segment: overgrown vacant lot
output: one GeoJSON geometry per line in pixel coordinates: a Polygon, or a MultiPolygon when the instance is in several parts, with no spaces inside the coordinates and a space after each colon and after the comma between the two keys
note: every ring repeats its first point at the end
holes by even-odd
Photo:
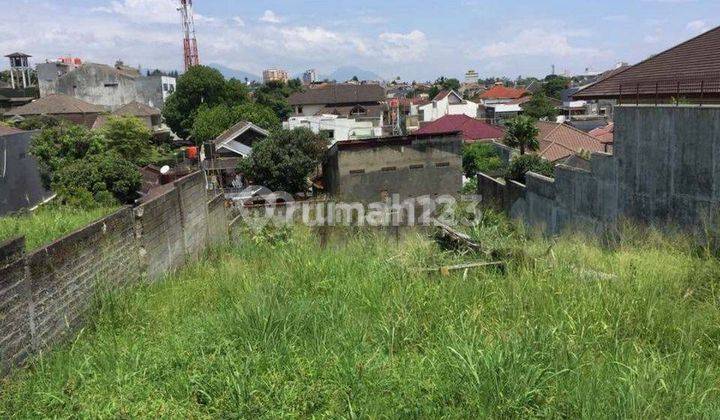
{"type": "Polygon", "coordinates": [[[4,217],[0,217],[0,242],[19,236],[26,236],[26,249],[32,250],[48,244],[111,213],[117,209],[103,207],[92,209],[83,209],[67,206],[51,205],[32,213],[4,217]]]}
{"type": "Polygon", "coordinates": [[[719,378],[720,312],[717,293],[720,269],[717,261],[654,236],[643,236],[608,252],[581,239],[563,238],[548,253],[549,241],[531,240],[524,246],[531,257],[514,259],[506,272],[479,270],[446,277],[421,275],[414,269],[471,258],[443,253],[432,243],[419,237],[401,246],[365,237],[336,248],[321,249],[305,234],[296,232],[290,242],[273,246],[251,242],[236,248],[215,251],[201,262],[160,283],[105,297],[90,325],[74,340],[41,358],[6,381],[0,397],[0,415],[66,417],[86,416],[249,417],[307,416],[358,417],[518,417],[541,416],[584,417],[718,417],[720,413],[719,378]]]}

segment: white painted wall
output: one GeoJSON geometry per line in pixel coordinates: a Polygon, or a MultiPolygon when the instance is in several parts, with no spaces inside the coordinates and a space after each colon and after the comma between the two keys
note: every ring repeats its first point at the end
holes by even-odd
{"type": "Polygon", "coordinates": [[[323,131],[333,131],[334,135],[330,140],[332,144],[339,141],[351,140],[365,138],[382,137],[382,117],[371,120],[358,120],[341,117],[334,115],[326,115],[316,116],[302,116],[290,117],[289,120],[283,123],[284,129],[293,129],[303,127],[311,129],[314,133],[318,134],[323,131]]]}
{"type": "Polygon", "coordinates": [[[431,122],[447,115],[466,115],[473,118],[477,118],[478,108],[478,104],[471,101],[462,101],[455,103],[451,103],[450,99],[453,98],[452,94],[444,98],[419,107],[415,106],[411,107],[411,115],[420,115],[422,110],[423,117],[422,122],[431,122]]]}

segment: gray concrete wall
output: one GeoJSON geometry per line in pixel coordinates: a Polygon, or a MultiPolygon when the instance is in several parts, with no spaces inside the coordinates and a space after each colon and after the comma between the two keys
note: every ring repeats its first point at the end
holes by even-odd
{"type": "Polygon", "coordinates": [[[340,148],[327,164],[329,189],[331,194],[344,200],[370,202],[381,201],[386,195],[398,194],[403,198],[449,194],[454,195],[459,193],[462,187],[462,159],[461,154],[462,140],[458,135],[414,139],[406,145],[383,145],[345,149],[340,148]]]}
{"type": "MultiPolygon", "coordinates": [[[[620,219],[634,220],[644,224],[663,226],[677,226],[692,232],[700,232],[709,224],[717,228],[720,211],[720,108],[691,106],[624,106],[616,108],[614,156],[596,152],[591,157],[591,171],[561,165],[557,166],[554,180],[528,173],[526,190],[511,206],[511,214],[535,226],[543,226],[551,233],[580,228],[599,232],[612,226],[620,219]]],[[[488,181],[481,177],[479,183],[480,193],[506,198],[503,188],[488,185],[488,181]]]]}
{"type": "Polygon", "coordinates": [[[228,242],[228,222],[222,198],[208,198],[204,189],[205,181],[201,172],[176,181],[174,188],[134,209],[127,207],[27,255],[24,251],[24,240],[20,238],[0,244],[0,320],[0,354],[3,374],[22,363],[30,356],[75,332],[83,325],[85,315],[99,293],[146,281],[154,281],[196,256],[209,246],[228,242]]]}
{"type": "Polygon", "coordinates": [[[52,192],[47,190],[43,187],[39,170],[36,160],[29,152],[32,136],[37,132],[24,132],[0,137],[0,216],[32,207],[52,196],[52,192]]]}

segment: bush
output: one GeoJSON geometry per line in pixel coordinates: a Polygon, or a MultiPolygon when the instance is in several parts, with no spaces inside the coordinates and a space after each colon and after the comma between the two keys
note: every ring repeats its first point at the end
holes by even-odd
{"type": "Polygon", "coordinates": [[[270,137],[255,144],[252,155],[248,158],[241,161],[238,168],[239,172],[255,184],[264,186],[276,192],[282,191],[293,194],[307,190],[309,175],[317,168],[326,152],[328,143],[325,137],[315,134],[306,127],[293,130],[281,130],[273,133],[270,137]]]}
{"type": "Polygon", "coordinates": [[[137,197],[137,192],[140,188],[142,183],[142,177],[137,167],[132,163],[115,152],[110,151],[102,154],[90,156],[84,159],[78,159],[54,173],[52,179],[52,188],[66,203],[86,208],[91,208],[97,205],[110,206],[119,203],[132,203],[137,197]]]}
{"type": "Polygon", "coordinates": [[[493,176],[501,176],[506,170],[506,165],[497,149],[492,144],[486,143],[475,143],[463,146],[463,170],[468,178],[474,178],[480,172],[493,176]]]}
{"type": "Polygon", "coordinates": [[[102,131],[106,141],[108,150],[113,150],[133,163],[139,166],[144,166],[152,162],[152,157],[156,154],[155,148],[151,141],[152,136],[152,132],[139,118],[128,116],[110,116],[102,131]]]}
{"type": "Polygon", "coordinates": [[[509,170],[510,179],[523,183],[526,181],[525,176],[527,172],[531,171],[549,177],[554,177],[554,165],[551,163],[534,154],[525,154],[527,155],[516,156],[511,162],[509,170]]]}

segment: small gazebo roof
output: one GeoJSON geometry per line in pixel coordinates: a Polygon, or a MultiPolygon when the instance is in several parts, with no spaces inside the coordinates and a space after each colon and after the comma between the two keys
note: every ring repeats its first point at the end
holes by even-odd
{"type": "Polygon", "coordinates": [[[23,53],[19,52],[15,52],[7,55],[4,57],[11,58],[18,58],[16,57],[25,58],[29,58],[33,56],[23,53]]]}

